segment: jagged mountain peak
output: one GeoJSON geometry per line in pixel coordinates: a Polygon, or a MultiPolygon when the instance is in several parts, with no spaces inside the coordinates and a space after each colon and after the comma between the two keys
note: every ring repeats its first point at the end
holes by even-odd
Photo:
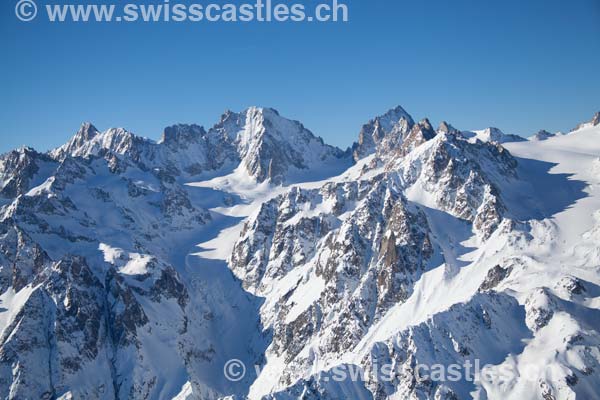
{"type": "Polygon", "coordinates": [[[280,136],[286,133],[290,128],[303,130],[303,133],[314,136],[309,130],[305,129],[303,125],[297,121],[282,117],[278,111],[272,108],[265,107],[251,106],[239,112],[228,110],[223,113],[220,120],[211,130],[226,133],[225,137],[242,144],[255,138],[259,138],[265,134],[280,136]]]}
{"type": "Polygon", "coordinates": [[[445,121],[442,121],[439,126],[437,131],[441,133],[454,133],[458,132],[458,130],[452,126],[452,125],[445,121]]]}
{"type": "Polygon", "coordinates": [[[391,130],[395,124],[397,124],[402,118],[409,122],[410,126],[414,124],[414,120],[411,116],[402,106],[399,105],[389,110],[384,114],[373,119],[372,122],[377,122],[381,125],[383,129],[387,130],[391,130]]]}
{"type": "Polygon", "coordinates": [[[50,156],[58,160],[64,160],[67,156],[78,157],[86,157],[92,155],[97,155],[102,151],[111,151],[119,154],[123,154],[132,149],[135,143],[151,142],[147,139],[137,136],[124,128],[111,128],[101,133],[95,126],[90,123],[84,123],[77,132],[66,144],[55,149],[49,152],[50,156]]]}
{"type": "Polygon", "coordinates": [[[82,140],[90,140],[98,134],[100,133],[98,129],[90,122],[83,122],[80,127],[75,136],[76,137],[80,138],[82,140]]]}
{"type": "Polygon", "coordinates": [[[432,131],[434,130],[428,118],[423,118],[423,119],[419,121],[417,125],[423,129],[430,131],[432,131]]]}
{"type": "Polygon", "coordinates": [[[38,152],[33,148],[29,146],[22,146],[16,150],[20,153],[25,154],[38,154],[38,152]]]}
{"type": "Polygon", "coordinates": [[[376,152],[381,148],[386,151],[401,144],[402,139],[413,126],[415,124],[413,118],[400,106],[398,106],[375,118],[364,124],[359,134],[358,142],[354,143],[352,147],[353,152],[353,156],[356,161],[376,152]]]}
{"type": "Polygon", "coordinates": [[[43,182],[55,165],[55,163],[49,156],[38,152],[30,147],[24,146],[20,148],[6,153],[0,156],[0,198],[14,198],[26,192],[33,184],[43,182]]]}
{"type": "Polygon", "coordinates": [[[238,113],[228,111],[224,113],[219,122],[209,131],[209,136],[220,138],[232,144],[235,148],[239,158],[241,167],[254,179],[259,182],[267,180],[279,184],[290,180],[295,171],[304,170],[335,169],[340,172],[341,165],[349,165],[343,160],[345,154],[342,150],[324,143],[323,139],[316,136],[301,123],[284,117],[276,109],[252,106],[238,113]]]}
{"type": "Polygon", "coordinates": [[[18,148],[13,150],[12,150],[0,155],[0,158],[5,159],[10,157],[35,155],[39,154],[35,149],[29,146],[22,146],[18,148]]]}
{"type": "Polygon", "coordinates": [[[22,146],[20,147],[0,155],[0,171],[4,171],[9,168],[21,168],[25,162],[26,163],[35,162],[35,160],[42,160],[47,161],[51,159],[45,154],[39,152],[33,148],[28,146],[22,146]]]}
{"type": "Polygon", "coordinates": [[[407,133],[403,135],[399,152],[400,155],[405,155],[412,151],[416,147],[432,139],[436,136],[436,132],[433,128],[430,122],[426,117],[412,127],[412,129],[407,133]]]}
{"type": "Polygon", "coordinates": [[[270,114],[271,115],[280,116],[280,112],[275,109],[270,107],[254,106],[250,106],[240,111],[235,111],[228,109],[223,113],[219,122],[223,122],[232,117],[237,117],[241,115],[260,115],[264,114],[266,115],[270,114]]]}
{"type": "Polygon", "coordinates": [[[237,112],[230,110],[226,110],[221,117],[220,123],[224,122],[233,118],[259,118],[263,120],[267,120],[277,118],[281,118],[290,121],[292,121],[282,116],[276,109],[268,107],[255,106],[251,106],[237,112]]]}
{"type": "Polygon", "coordinates": [[[163,143],[168,145],[173,144],[184,144],[187,142],[191,142],[203,137],[206,135],[206,130],[201,126],[194,124],[176,124],[165,128],[161,137],[158,143],[163,143]]]}
{"type": "Polygon", "coordinates": [[[50,154],[56,158],[63,158],[67,155],[71,155],[85,146],[102,133],[90,122],[83,122],[80,127],[67,143],[60,147],[51,151],[50,154]]]}
{"type": "Polygon", "coordinates": [[[261,114],[267,116],[280,116],[280,114],[276,109],[269,107],[253,106],[251,106],[242,112],[249,114],[261,114]]]}
{"type": "Polygon", "coordinates": [[[483,132],[491,137],[499,137],[504,135],[504,133],[500,128],[494,127],[489,127],[485,129],[484,128],[483,132]]]}
{"type": "MultiPolygon", "coordinates": [[[[253,123],[258,123],[259,130],[258,128],[254,133],[275,135],[284,138],[282,135],[285,135],[289,129],[298,129],[303,135],[311,137],[316,137],[310,130],[306,129],[301,122],[283,117],[275,108],[252,106],[242,111],[240,114],[253,123]]],[[[318,139],[322,141],[319,137],[318,139]]]]}

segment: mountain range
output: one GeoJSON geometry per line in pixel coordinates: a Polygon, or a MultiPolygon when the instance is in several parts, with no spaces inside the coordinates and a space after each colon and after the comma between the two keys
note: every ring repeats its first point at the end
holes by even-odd
{"type": "Polygon", "coordinates": [[[529,140],[492,128],[462,131],[443,121],[436,129],[427,118],[416,121],[400,106],[364,123],[353,146],[345,150],[328,145],[299,122],[284,118],[275,109],[252,107],[240,112],[226,111],[212,128],[181,124],[165,128],[160,141],[149,140],[117,127],[102,132],[85,122],[67,143],[46,153],[25,147],[0,155],[0,397],[8,399],[448,399],[599,399],[600,381],[600,113],[567,134],[540,131],[529,140]],[[484,364],[487,375],[474,379],[415,379],[420,365],[458,365],[484,364]],[[356,379],[333,380],[340,367],[367,371],[356,379]],[[243,364],[246,370],[237,380],[226,376],[230,359],[243,364]],[[394,366],[388,380],[379,378],[376,365],[394,366]]]}

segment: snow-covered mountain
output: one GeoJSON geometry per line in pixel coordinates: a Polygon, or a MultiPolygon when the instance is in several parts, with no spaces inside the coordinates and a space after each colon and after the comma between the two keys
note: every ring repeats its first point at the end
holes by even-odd
{"type": "Polygon", "coordinates": [[[45,154],[25,147],[0,156],[0,397],[12,399],[242,399],[597,399],[600,383],[600,122],[597,116],[567,135],[540,134],[530,142],[492,127],[482,131],[462,131],[443,121],[436,130],[426,118],[416,122],[401,106],[364,124],[353,147],[346,152],[328,145],[296,121],[286,119],[273,109],[252,107],[237,114],[228,110],[212,128],[180,124],[166,128],[159,142],[143,138],[120,128],[102,132],[86,122],[68,143],[45,154]],[[468,371],[457,379],[419,375],[423,366],[448,368],[481,365],[485,371],[471,380],[468,371]],[[237,370],[228,369],[229,360],[237,360],[237,370]]]}
{"type": "Polygon", "coordinates": [[[353,157],[357,161],[381,149],[384,150],[390,147],[397,147],[401,142],[403,138],[410,130],[413,126],[414,122],[412,118],[402,107],[399,106],[371,120],[363,126],[360,132],[358,140],[353,146],[353,157]]]}
{"type": "Polygon", "coordinates": [[[101,133],[91,123],[85,123],[68,143],[50,152],[52,159],[62,160],[68,157],[84,157],[109,153],[124,156],[144,169],[159,168],[175,176],[194,177],[211,175],[224,175],[236,169],[250,179],[259,183],[267,180],[275,184],[287,183],[308,176],[339,173],[351,165],[351,157],[349,153],[324,143],[322,139],[315,136],[300,123],[281,117],[275,109],[252,107],[240,113],[226,112],[220,121],[207,131],[202,126],[181,124],[165,128],[162,137],[158,143],[135,135],[121,128],[113,128],[101,133]]]}
{"type": "Polygon", "coordinates": [[[281,117],[275,109],[252,107],[239,114],[228,112],[224,114],[221,121],[211,130],[233,139],[243,170],[259,183],[268,180],[276,184],[305,179],[313,176],[325,177],[329,174],[339,173],[352,164],[350,154],[339,149],[325,144],[321,138],[315,136],[300,123],[281,117]]]}

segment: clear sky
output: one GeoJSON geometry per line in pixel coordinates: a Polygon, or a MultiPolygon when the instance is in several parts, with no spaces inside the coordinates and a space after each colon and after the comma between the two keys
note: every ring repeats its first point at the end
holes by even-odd
{"type": "Polygon", "coordinates": [[[350,23],[136,23],[132,24],[84,23],[53,24],[39,19],[28,23],[18,21],[14,12],[16,0],[5,0],[0,3],[0,111],[2,152],[26,144],[43,151],[63,143],[76,131],[82,121],[92,121],[100,130],[119,125],[143,136],[157,139],[165,126],[178,122],[197,123],[210,127],[226,109],[239,110],[251,105],[269,106],[278,109],[282,115],[299,120],[330,143],[345,147],[353,143],[363,122],[399,104],[417,119],[427,116],[435,123],[445,119],[462,130],[496,126],[508,133],[528,135],[539,129],[568,130],[600,109],[600,0],[347,0],[350,10],[350,23]]]}

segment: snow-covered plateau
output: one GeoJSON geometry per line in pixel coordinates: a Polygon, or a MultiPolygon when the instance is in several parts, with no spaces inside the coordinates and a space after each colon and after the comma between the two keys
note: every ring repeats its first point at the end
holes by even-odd
{"type": "Polygon", "coordinates": [[[299,122],[286,119],[273,109],[252,107],[239,113],[227,111],[212,128],[181,124],[166,128],[157,143],[117,127],[103,132],[86,122],[68,143],[44,154],[26,146],[0,156],[0,397],[7,399],[439,399],[600,399],[600,114],[566,134],[540,131],[529,140],[492,128],[462,131],[443,121],[436,130],[426,118],[417,122],[400,106],[364,124],[353,147],[344,150],[328,145],[299,122]],[[422,372],[454,368],[465,373],[437,375],[422,372]],[[468,366],[481,366],[473,376],[461,369],[468,366]]]}

